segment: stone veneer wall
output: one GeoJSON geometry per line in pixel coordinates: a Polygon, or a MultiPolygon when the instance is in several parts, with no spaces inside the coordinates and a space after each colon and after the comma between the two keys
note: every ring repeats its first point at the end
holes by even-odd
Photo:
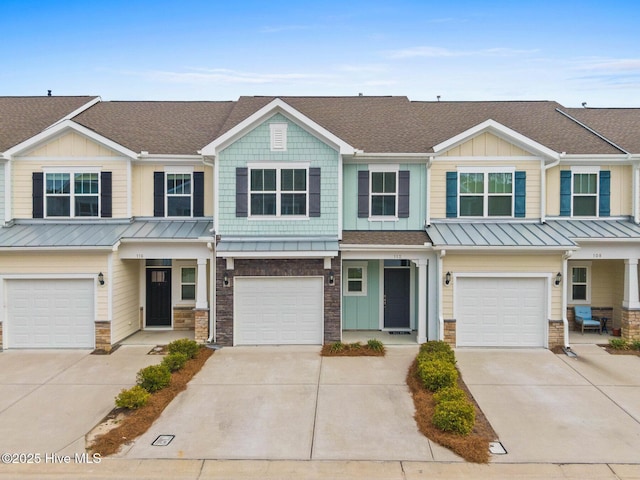
{"type": "Polygon", "coordinates": [[[548,348],[552,349],[555,347],[564,347],[564,324],[562,320],[549,320],[548,331],[548,348]]]}
{"type": "Polygon", "coordinates": [[[199,343],[205,343],[209,336],[209,309],[203,308],[191,309],[194,314],[194,330],[195,328],[194,337],[195,341],[199,343]]]}
{"type": "Polygon", "coordinates": [[[193,306],[187,307],[174,307],[173,312],[173,330],[193,330],[195,326],[195,312],[193,306]]]}
{"type": "Polygon", "coordinates": [[[325,277],[324,286],[324,343],[340,340],[341,336],[340,314],[341,306],[340,287],[341,283],[340,256],[332,258],[331,269],[334,274],[334,285],[330,286],[328,282],[329,270],[324,269],[324,261],[320,259],[234,259],[234,270],[226,270],[226,260],[222,258],[217,258],[216,293],[217,297],[216,306],[216,342],[221,345],[233,345],[233,309],[234,277],[249,276],[321,276],[325,277]],[[225,272],[229,275],[229,286],[223,286],[223,279],[225,272]]]}
{"type": "Polygon", "coordinates": [[[640,310],[631,310],[624,308],[622,309],[621,328],[621,337],[629,341],[640,340],[640,310]]]}
{"type": "Polygon", "coordinates": [[[453,349],[456,345],[456,319],[444,319],[444,342],[448,343],[453,349]]]}
{"type": "Polygon", "coordinates": [[[95,350],[105,352],[110,352],[112,348],[111,341],[111,322],[103,321],[95,321],[95,350]]]}

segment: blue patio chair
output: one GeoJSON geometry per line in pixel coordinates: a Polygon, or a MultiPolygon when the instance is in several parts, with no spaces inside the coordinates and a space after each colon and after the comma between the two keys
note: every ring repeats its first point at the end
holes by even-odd
{"type": "Polygon", "coordinates": [[[583,336],[585,329],[597,329],[601,335],[602,333],[602,326],[599,317],[592,317],[591,308],[590,306],[574,306],[575,322],[581,325],[583,336]]]}

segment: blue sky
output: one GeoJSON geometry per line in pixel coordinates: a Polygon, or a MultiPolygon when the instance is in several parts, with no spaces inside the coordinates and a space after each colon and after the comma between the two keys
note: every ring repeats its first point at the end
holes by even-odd
{"type": "Polygon", "coordinates": [[[286,1],[272,0],[239,2],[225,1],[55,1],[3,0],[0,5],[0,95],[44,95],[49,88],[56,95],[100,95],[105,100],[234,100],[243,95],[401,95],[418,100],[488,100],[555,100],[567,106],[640,106],[640,4],[635,1],[442,1],[286,1]]]}

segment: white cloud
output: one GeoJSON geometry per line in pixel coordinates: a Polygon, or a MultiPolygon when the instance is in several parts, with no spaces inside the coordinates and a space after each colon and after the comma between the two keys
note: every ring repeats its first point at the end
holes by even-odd
{"type": "Polygon", "coordinates": [[[429,58],[461,57],[470,56],[490,56],[497,57],[516,56],[537,53],[538,49],[532,49],[526,50],[501,47],[477,50],[453,50],[445,48],[432,46],[420,46],[403,49],[386,51],[384,55],[389,58],[395,59],[414,58],[422,57],[429,58]]]}
{"type": "Polygon", "coordinates": [[[619,72],[640,71],[640,59],[629,58],[631,59],[592,59],[581,62],[576,68],[579,70],[586,70],[595,71],[600,70],[608,72],[619,72]]]}

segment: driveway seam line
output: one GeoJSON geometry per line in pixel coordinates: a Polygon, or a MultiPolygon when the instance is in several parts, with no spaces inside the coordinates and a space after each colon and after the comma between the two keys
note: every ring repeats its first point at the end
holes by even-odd
{"type": "Polygon", "coordinates": [[[318,371],[315,407],[314,414],[314,419],[312,429],[311,446],[310,451],[309,460],[313,460],[314,451],[318,411],[319,396],[320,382],[322,371],[324,358],[320,354],[320,367],[318,371]]]}

